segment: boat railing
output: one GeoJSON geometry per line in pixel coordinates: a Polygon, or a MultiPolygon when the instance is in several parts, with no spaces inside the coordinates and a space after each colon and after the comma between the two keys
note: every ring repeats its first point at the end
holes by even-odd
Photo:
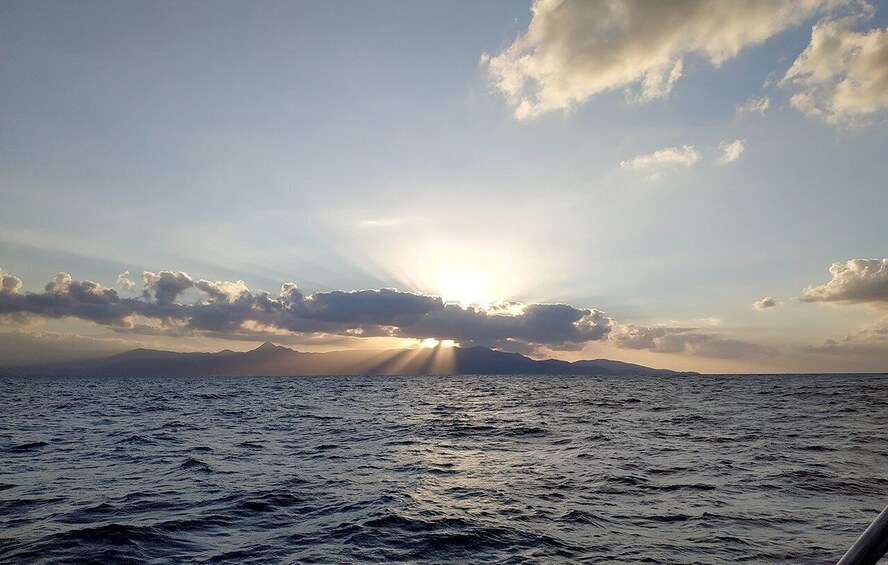
{"type": "Polygon", "coordinates": [[[888,507],[886,507],[875,519],[839,561],[836,565],[874,565],[888,552],[888,507]]]}

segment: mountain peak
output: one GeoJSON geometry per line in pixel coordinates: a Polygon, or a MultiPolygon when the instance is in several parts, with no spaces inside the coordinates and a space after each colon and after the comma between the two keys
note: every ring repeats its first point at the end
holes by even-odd
{"type": "Polygon", "coordinates": [[[287,349],[276,345],[269,341],[266,341],[261,345],[252,351],[258,352],[273,351],[281,349],[287,349]]]}

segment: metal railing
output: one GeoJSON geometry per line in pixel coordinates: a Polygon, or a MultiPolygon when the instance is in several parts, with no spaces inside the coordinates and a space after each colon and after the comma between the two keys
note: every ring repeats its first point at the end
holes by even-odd
{"type": "Polygon", "coordinates": [[[888,549],[888,507],[886,507],[876,518],[838,562],[837,565],[876,565],[888,549]]]}

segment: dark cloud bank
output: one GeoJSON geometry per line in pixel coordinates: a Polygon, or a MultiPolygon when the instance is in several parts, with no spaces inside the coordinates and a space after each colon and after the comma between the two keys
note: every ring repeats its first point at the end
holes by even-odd
{"type": "Polygon", "coordinates": [[[0,314],[8,319],[77,318],[125,332],[167,335],[199,334],[244,339],[281,331],[304,335],[325,334],[359,337],[385,336],[407,338],[453,340],[463,345],[483,345],[512,351],[531,352],[541,349],[576,350],[590,342],[605,341],[624,348],[729,358],[770,353],[765,347],[724,338],[690,328],[650,327],[621,324],[600,310],[557,304],[507,302],[481,309],[446,303],[439,297],[387,289],[305,293],[293,283],[285,283],[278,294],[251,292],[243,282],[195,280],[185,272],[162,271],[157,273],[145,271],[140,295],[126,273],[117,280],[122,292],[91,281],[79,281],[61,272],[39,292],[24,292],[20,278],[0,272],[0,314]]]}

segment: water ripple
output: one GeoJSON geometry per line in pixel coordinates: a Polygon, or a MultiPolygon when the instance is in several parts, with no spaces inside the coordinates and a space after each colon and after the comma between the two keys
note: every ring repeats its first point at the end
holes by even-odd
{"type": "Polygon", "coordinates": [[[833,563],[888,500],[888,432],[882,424],[888,405],[888,378],[845,376],[654,377],[387,377],[115,379],[0,379],[0,563],[244,563],[417,562],[552,563],[597,562],[702,563],[833,563]]]}

